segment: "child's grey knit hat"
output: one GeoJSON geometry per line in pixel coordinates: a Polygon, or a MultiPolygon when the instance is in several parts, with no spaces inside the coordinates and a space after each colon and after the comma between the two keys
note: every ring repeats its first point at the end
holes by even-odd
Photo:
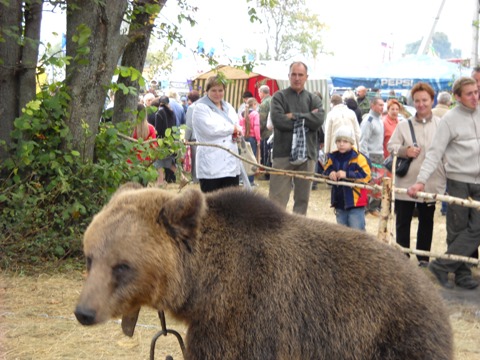
{"type": "Polygon", "coordinates": [[[353,129],[351,127],[347,126],[341,126],[336,130],[335,135],[335,141],[344,140],[348,141],[349,142],[353,145],[355,144],[354,135],[353,129]]]}

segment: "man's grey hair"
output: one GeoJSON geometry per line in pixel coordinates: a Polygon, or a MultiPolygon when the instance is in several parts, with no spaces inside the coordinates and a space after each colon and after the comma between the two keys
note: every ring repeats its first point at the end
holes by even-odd
{"type": "Polygon", "coordinates": [[[444,92],[440,92],[437,96],[437,101],[440,105],[441,104],[449,106],[451,103],[451,96],[449,92],[443,91],[444,92]]]}
{"type": "Polygon", "coordinates": [[[303,62],[299,61],[296,61],[292,63],[291,64],[289,68],[289,74],[291,71],[293,66],[298,65],[300,65],[304,67],[306,73],[308,74],[308,69],[307,65],[303,62]]]}
{"type": "Polygon", "coordinates": [[[270,89],[268,85],[263,85],[259,87],[259,92],[270,95],[270,89]]]}
{"type": "Polygon", "coordinates": [[[379,96],[374,96],[376,97],[372,97],[370,100],[370,105],[375,105],[379,102],[384,100],[379,96]]]}

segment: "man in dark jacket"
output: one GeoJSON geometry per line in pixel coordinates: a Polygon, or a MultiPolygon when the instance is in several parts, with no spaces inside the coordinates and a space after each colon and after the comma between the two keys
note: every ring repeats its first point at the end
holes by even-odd
{"type": "MultiPolygon", "coordinates": [[[[314,172],[318,154],[318,131],[324,120],[324,112],[320,98],[304,89],[308,76],[308,68],[303,62],[294,62],[290,67],[289,75],[290,87],[275,93],[272,99],[271,108],[271,117],[274,129],[274,142],[272,158],[273,168],[298,171],[314,172]],[[290,162],[290,155],[292,147],[294,124],[298,126],[298,122],[304,122],[306,136],[307,160],[301,164],[295,165],[290,162]]],[[[269,198],[286,208],[292,187],[292,178],[280,175],[272,175],[270,179],[269,198]]],[[[311,181],[293,177],[294,199],[293,212],[306,216],[311,188],[311,181]]]]}
{"type": "Polygon", "coordinates": [[[370,109],[370,102],[367,96],[367,90],[365,86],[359,86],[357,89],[357,102],[362,114],[362,116],[369,113],[370,109]]]}

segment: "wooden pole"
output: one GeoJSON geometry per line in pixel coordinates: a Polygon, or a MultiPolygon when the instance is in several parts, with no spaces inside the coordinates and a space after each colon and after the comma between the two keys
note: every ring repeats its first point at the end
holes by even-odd
{"type": "Polygon", "coordinates": [[[480,260],[477,259],[453,254],[438,254],[427,251],[414,249],[404,248],[397,244],[393,244],[403,252],[417,255],[421,255],[431,257],[438,259],[443,259],[448,260],[459,261],[472,264],[476,264],[476,265],[480,264],[480,260]]]}
{"type": "MultiPolygon", "coordinates": [[[[384,177],[382,181],[382,186],[376,185],[369,185],[362,183],[349,182],[343,181],[333,181],[324,176],[313,173],[282,170],[261,165],[261,172],[278,175],[303,178],[309,180],[331,184],[345,186],[355,188],[361,188],[371,190],[375,192],[382,191],[382,207],[378,233],[378,238],[381,242],[392,244],[404,252],[414,254],[423,255],[440,259],[444,259],[464,262],[479,265],[480,261],[476,259],[452,254],[436,254],[426,251],[409,249],[401,247],[394,240],[393,229],[389,235],[389,219],[393,219],[395,193],[407,194],[407,189],[399,188],[395,188],[395,174],[393,174],[393,180],[388,177],[384,177]]],[[[446,195],[418,192],[416,197],[427,199],[431,199],[437,201],[444,201],[451,204],[474,208],[480,210],[480,202],[469,199],[456,198],[446,195]]],[[[252,165],[256,164],[221,146],[213,144],[192,142],[184,142],[185,145],[207,146],[220,148],[228,152],[234,156],[252,165]]],[[[122,134],[117,134],[122,138],[129,141],[137,142],[137,140],[122,134]]],[[[394,173],[396,160],[394,157],[393,168],[394,173]]],[[[157,138],[146,142],[157,141],[157,138]]],[[[395,228],[392,224],[391,229],[395,228]]]]}
{"type": "Polygon", "coordinates": [[[390,213],[392,191],[391,190],[392,182],[390,178],[384,177],[382,180],[382,188],[381,209],[381,213],[378,230],[377,237],[380,241],[386,243],[391,243],[388,228],[390,213]]]}

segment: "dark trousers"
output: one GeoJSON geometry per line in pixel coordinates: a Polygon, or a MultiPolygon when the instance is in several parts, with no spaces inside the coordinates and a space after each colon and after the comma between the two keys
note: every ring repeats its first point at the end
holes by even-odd
{"type": "Polygon", "coordinates": [[[165,181],[168,183],[175,183],[176,181],[176,176],[174,171],[173,171],[169,168],[164,168],[165,174],[165,181]]]}
{"type": "MultiPolygon", "coordinates": [[[[447,254],[455,254],[470,257],[478,248],[480,244],[480,212],[476,209],[461,206],[453,204],[449,204],[447,214],[447,254]]],[[[447,184],[449,195],[465,199],[470,198],[476,201],[480,201],[480,184],[473,184],[460,182],[455,180],[447,179],[447,184]]],[[[471,271],[469,266],[465,263],[453,260],[438,259],[433,262],[433,266],[438,269],[443,271],[455,273],[455,282],[461,281],[464,278],[471,276],[471,271]]]]}
{"type": "Polygon", "coordinates": [[[229,177],[210,179],[199,179],[200,187],[202,192],[206,193],[214,191],[220,189],[228,187],[237,186],[239,186],[239,176],[235,176],[237,177],[229,177]]]}
{"type": "Polygon", "coordinates": [[[260,152],[261,160],[261,164],[264,165],[271,167],[270,150],[270,146],[267,142],[268,138],[264,138],[266,139],[261,139],[260,147],[261,149],[261,154],[260,152]]]}
{"type": "MultiPolygon", "coordinates": [[[[397,243],[403,247],[410,248],[410,240],[411,224],[414,210],[416,205],[418,210],[418,215],[417,244],[416,249],[419,250],[430,251],[432,242],[434,219],[435,207],[435,203],[416,203],[412,201],[395,200],[396,222],[396,231],[397,243]]],[[[417,255],[418,261],[429,261],[428,256],[417,255]]]]}
{"type": "MultiPolygon", "coordinates": [[[[266,138],[261,140],[260,147],[260,155],[261,159],[260,160],[262,165],[269,166],[267,167],[272,167],[272,163],[270,153],[271,155],[271,147],[272,146],[267,143],[268,139],[268,137],[266,138]]],[[[270,176],[270,174],[265,174],[265,175],[264,179],[269,180],[270,176]]]]}

